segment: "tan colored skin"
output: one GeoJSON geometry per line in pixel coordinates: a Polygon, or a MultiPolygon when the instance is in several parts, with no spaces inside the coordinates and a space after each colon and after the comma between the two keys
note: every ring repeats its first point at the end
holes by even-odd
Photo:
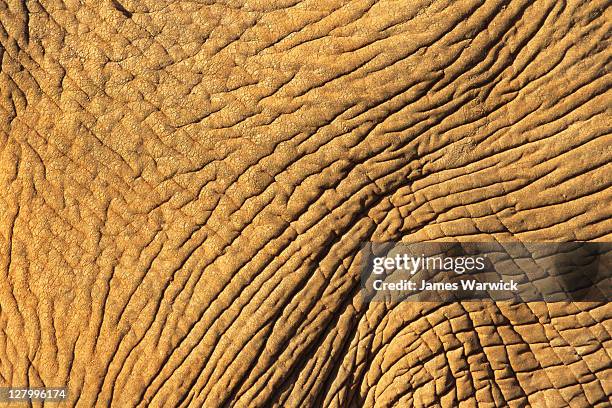
{"type": "Polygon", "coordinates": [[[69,386],[69,406],[404,407],[462,406],[605,407],[612,395],[611,308],[606,304],[364,304],[359,294],[355,257],[361,240],[446,240],[609,241],[611,237],[610,48],[611,12],[608,1],[331,1],[206,1],[4,0],[0,10],[0,386],[69,386]]]}

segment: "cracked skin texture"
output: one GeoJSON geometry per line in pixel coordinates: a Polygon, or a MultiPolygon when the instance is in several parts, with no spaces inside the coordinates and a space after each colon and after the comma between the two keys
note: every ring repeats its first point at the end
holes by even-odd
{"type": "Polygon", "coordinates": [[[612,16],[609,1],[327,1],[2,0],[0,8],[0,386],[69,386],[68,407],[163,407],[476,407],[608,407],[612,392],[612,309],[601,303],[436,303],[368,304],[361,299],[356,259],[359,243],[366,240],[443,241],[609,241],[611,237],[610,38],[612,16]]]}

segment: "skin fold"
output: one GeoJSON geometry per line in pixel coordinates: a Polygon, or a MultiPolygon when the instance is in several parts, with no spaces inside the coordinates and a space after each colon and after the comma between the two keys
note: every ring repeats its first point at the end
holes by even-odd
{"type": "Polygon", "coordinates": [[[69,395],[62,407],[608,407],[612,392],[612,310],[607,302],[541,302],[367,303],[360,294],[358,256],[361,242],[489,241],[528,242],[611,241],[611,200],[610,34],[612,18],[609,1],[469,1],[340,1],[0,0],[0,387],[68,387],[69,395]]]}

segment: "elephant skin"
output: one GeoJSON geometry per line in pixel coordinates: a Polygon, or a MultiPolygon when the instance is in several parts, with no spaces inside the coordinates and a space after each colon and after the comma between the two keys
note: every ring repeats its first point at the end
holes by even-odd
{"type": "Polygon", "coordinates": [[[362,242],[407,241],[608,242],[612,237],[610,45],[612,14],[609,0],[420,1],[326,0],[231,1],[109,0],[2,0],[0,12],[0,387],[68,387],[68,407],[608,407],[612,392],[612,310],[607,302],[534,302],[368,303],[361,297],[357,256],[362,242]]]}

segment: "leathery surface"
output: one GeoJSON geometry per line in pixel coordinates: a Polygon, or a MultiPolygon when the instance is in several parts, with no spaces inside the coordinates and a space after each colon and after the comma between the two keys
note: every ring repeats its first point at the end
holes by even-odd
{"type": "Polygon", "coordinates": [[[359,271],[354,262],[361,241],[610,241],[611,224],[610,1],[408,1],[334,1],[2,0],[0,8],[0,386],[68,386],[68,407],[167,407],[439,407],[608,407],[612,392],[611,307],[604,303],[433,303],[367,304],[359,294],[359,271]]]}

